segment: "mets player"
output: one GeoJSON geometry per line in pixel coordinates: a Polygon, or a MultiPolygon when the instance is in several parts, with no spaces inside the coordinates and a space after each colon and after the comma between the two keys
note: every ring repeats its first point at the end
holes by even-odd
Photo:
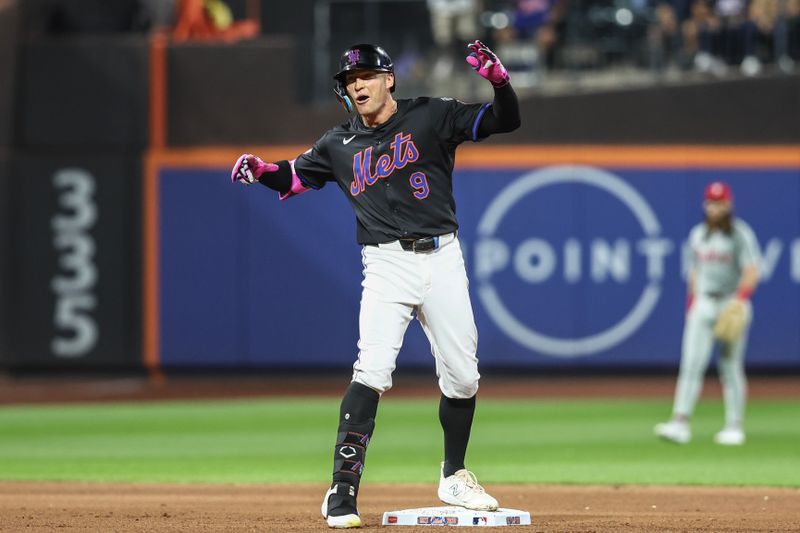
{"type": "Polygon", "coordinates": [[[334,183],[344,192],[355,212],[358,242],[362,245],[363,278],[359,325],[359,350],[352,377],[341,404],[333,462],[333,480],[320,509],[330,528],[350,528],[362,525],[356,503],[367,449],[372,436],[380,396],[391,388],[396,359],[409,322],[415,315],[430,342],[440,389],[439,417],[444,435],[444,453],[437,496],[445,503],[478,510],[496,510],[499,504],[480,485],[464,463],[475,407],[478,384],[477,336],[468,289],[468,282],[457,233],[452,175],[456,148],[464,141],[477,142],[495,133],[510,132],[520,125],[518,103],[507,72],[494,53],[478,40],[471,44],[467,63],[494,86],[493,103],[468,104],[449,98],[393,99],[396,83],[392,59],[381,47],[370,44],[355,44],[342,54],[333,92],[351,116],[348,121],[326,132],[310,149],[293,160],[268,163],[249,153],[241,156],[232,170],[232,180],[250,184],[256,181],[278,192],[282,200],[334,183]]]}
{"type": "Polygon", "coordinates": [[[723,391],[725,414],[725,427],[714,436],[714,442],[723,445],[741,445],[746,441],[743,425],[747,388],[744,366],[745,351],[752,314],[750,298],[758,282],[758,245],[754,232],[744,221],[733,216],[733,195],[728,184],[718,181],[707,185],[704,197],[705,220],[690,231],[691,260],[688,276],[687,310],[682,345],[682,354],[674,401],[672,418],[669,422],[657,424],[654,431],[657,436],[676,443],[685,444],[691,440],[690,420],[702,388],[704,375],[710,360],[715,341],[719,344],[718,371],[723,391]],[[740,332],[732,339],[721,340],[715,337],[715,329],[724,313],[737,310],[740,315],[740,332]]]}

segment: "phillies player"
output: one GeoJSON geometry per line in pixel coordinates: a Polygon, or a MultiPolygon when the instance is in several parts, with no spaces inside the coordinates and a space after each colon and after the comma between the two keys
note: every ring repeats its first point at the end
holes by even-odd
{"type": "Polygon", "coordinates": [[[477,482],[464,463],[473,417],[478,386],[477,334],[468,291],[468,283],[457,233],[452,177],[456,147],[466,140],[477,142],[492,134],[512,131],[520,125],[518,103],[507,72],[496,56],[480,40],[469,45],[468,63],[494,86],[493,103],[468,104],[449,98],[393,99],[396,82],[391,58],[379,45],[356,44],[342,54],[334,92],[347,111],[354,113],[348,121],[326,132],[308,151],[293,160],[267,163],[250,154],[241,155],[233,169],[232,180],[248,184],[256,181],[278,192],[281,200],[335,183],[344,193],[355,210],[358,242],[362,245],[363,287],[359,320],[360,339],[351,382],[342,399],[335,449],[332,484],[320,508],[330,528],[348,528],[362,525],[356,504],[367,447],[372,437],[379,399],[392,385],[392,374],[406,328],[415,314],[431,344],[440,390],[439,416],[444,434],[444,460],[441,467],[438,497],[446,503],[478,510],[496,510],[499,504],[477,482]]]}
{"type": "Polygon", "coordinates": [[[758,245],[753,231],[744,221],[732,215],[733,197],[730,187],[721,181],[707,185],[704,196],[705,221],[692,229],[689,236],[691,251],[691,263],[688,275],[688,293],[686,318],[682,346],[682,356],[675,394],[672,420],[655,425],[656,436],[683,445],[691,440],[690,419],[701,391],[704,375],[710,359],[714,343],[713,329],[720,314],[727,306],[742,304],[745,326],[738,338],[732,342],[720,342],[718,369],[723,391],[725,410],[725,427],[714,436],[715,443],[726,445],[742,445],[745,441],[743,422],[746,399],[746,380],[744,370],[744,357],[752,311],[749,299],[757,284],[759,276],[757,263],[758,245]]]}

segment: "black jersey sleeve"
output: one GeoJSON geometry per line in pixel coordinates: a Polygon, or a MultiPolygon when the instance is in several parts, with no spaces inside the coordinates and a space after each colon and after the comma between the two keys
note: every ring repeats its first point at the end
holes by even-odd
{"type": "Polygon", "coordinates": [[[294,165],[295,171],[301,182],[306,186],[313,189],[320,189],[329,181],[335,181],[332,169],[332,164],[327,144],[329,140],[329,133],[326,133],[307,151],[296,158],[294,165]]]}
{"type": "Polygon", "coordinates": [[[516,129],[521,125],[521,121],[518,100],[516,94],[509,83],[504,86],[496,89],[493,102],[491,106],[481,119],[477,129],[477,136],[478,140],[485,138],[494,133],[503,133],[512,131],[516,129]]]}
{"type": "Polygon", "coordinates": [[[481,140],[478,134],[478,127],[485,113],[489,110],[490,104],[486,103],[469,104],[450,98],[431,98],[430,103],[433,123],[439,137],[443,140],[458,144],[468,140],[475,141],[481,140]]]}

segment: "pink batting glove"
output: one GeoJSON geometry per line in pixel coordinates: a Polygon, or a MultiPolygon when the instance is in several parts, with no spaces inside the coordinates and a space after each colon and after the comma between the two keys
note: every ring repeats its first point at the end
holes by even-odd
{"type": "Polygon", "coordinates": [[[474,43],[467,45],[471,52],[465,59],[481,76],[485,78],[496,88],[502,87],[508,84],[510,80],[508,72],[494,53],[485,45],[477,39],[474,43]]]}
{"type": "Polygon", "coordinates": [[[240,182],[246,185],[250,185],[256,182],[264,172],[273,172],[279,169],[278,165],[271,163],[266,163],[258,157],[251,154],[244,154],[239,157],[232,170],[231,177],[232,183],[240,182]]]}

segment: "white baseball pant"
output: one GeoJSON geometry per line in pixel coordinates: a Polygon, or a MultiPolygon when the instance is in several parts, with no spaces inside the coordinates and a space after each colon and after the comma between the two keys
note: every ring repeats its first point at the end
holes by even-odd
{"type": "MultiPolygon", "coordinates": [[[[698,295],[687,315],[682,344],[682,354],[672,413],[691,417],[702,389],[704,376],[709,364],[714,345],[713,327],[720,313],[733,296],[725,298],[715,298],[705,295],[698,295]]],[[[747,391],[746,379],[744,369],[744,358],[750,325],[752,320],[752,307],[749,300],[746,304],[746,324],[741,336],[738,340],[732,343],[720,343],[720,352],[718,362],[718,370],[723,392],[726,426],[740,426],[743,421],[747,391]]]]}
{"type": "Polygon", "coordinates": [[[476,394],[480,377],[477,367],[477,334],[468,289],[468,282],[460,245],[454,234],[440,236],[437,250],[420,253],[403,250],[397,241],[376,246],[364,246],[362,253],[364,279],[359,321],[360,333],[358,360],[354,364],[353,380],[371,388],[382,394],[392,387],[392,375],[408,324],[415,312],[431,345],[440,389],[445,396],[456,399],[470,398],[476,394]]]}

